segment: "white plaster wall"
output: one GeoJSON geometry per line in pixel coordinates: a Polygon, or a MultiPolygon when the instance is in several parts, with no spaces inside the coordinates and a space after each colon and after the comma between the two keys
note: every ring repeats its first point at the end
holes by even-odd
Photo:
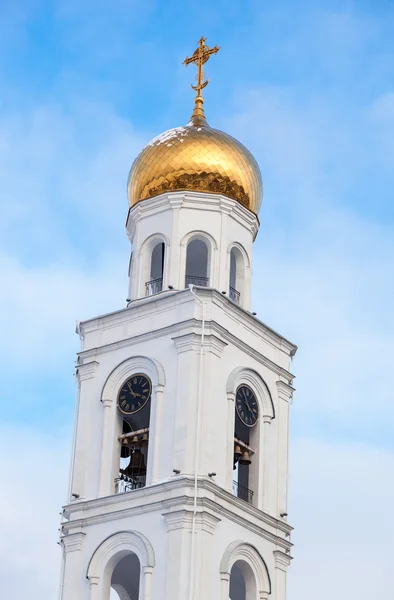
{"type": "MultiPolygon", "coordinates": [[[[194,553],[195,579],[194,600],[213,598],[227,600],[226,574],[220,573],[222,558],[228,546],[237,540],[253,546],[263,558],[270,575],[272,600],[285,600],[285,581],[290,549],[290,528],[282,514],[287,512],[288,416],[293,377],[289,371],[290,358],[297,350],[294,345],[249,313],[251,261],[245,272],[245,286],[241,308],[220,293],[229,285],[229,250],[235,242],[251,257],[253,240],[258,228],[257,218],[236,202],[220,196],[191,193],[166,194],[138,204],[130,210],[127,227],[134,254],[130,276],[130,302],[129,307],[79,324],[84,347],[78,356],[77,372],[80,395],[71,488],[70,504],[65,507],[62,528],[62,542],[66,551],[61,600],[109,600],[101,595],[104,573],[88,573],[90,561],[99,545],[116,532],[133,530],[145,536],[153,548],[156,563],[142,568],[149,584],[139,594],[145,600],[186,600],[190,593],[195,464],[198,477],[195,523],[196,528],[194,553]],[[121,418],[117,406],[117,392],[136,364],[146,365],[153,383],[148,464],[147,488],[114,495],[114,480],[118,474],[121,418]],[[260,445],[256,450],[259,461],[258,486],[252,506],[231,495],[234,422],[234,397],[238,372],[246,373],[272,397],[273,407],[260,397],[260,445]],[[198,298],[184,288],[186,241],[195,232],[204,232],[213,239],[210,286],[216,289],[194,288],[198,298]],[[145,241],[153,236],[168,240],[163,289],[171,285],[179,289],[144,298],[147,270],[145,241]],[[199,440],[196,445],[198,414],[200,418],[199,440]],[[199,357],[204,336],[202,368],[199,357]],[[174,476],[173,469],[180,470],[180,476],[174,476]],[[217,474],[212,480],[207,475],[212,472],[217,474]]],[[[257,600],[266,599],[269,592],[264,592],[257,600]]]]}
{"type": "Polygon", "coordinates": [[[167,241],[166,266],[163,281],[164,291],[171,285],[175,289],[183,289],[185,285],[186,251],[188,241],[193,235],[206,234],[210,242],[210,287],[228,292],[229,282],[229,247],[235,243],[239,244],[247,254],[249,266],[246,268],[244,289],[240,300],[241,306],[248,309],[250,305],[251,267],[252,244],[258,229],[258,218],[238,203],[222,196],[197,193],[176,192],[171,194],[165,194],[138,204],[130,209],[127,225],[128,234],[134,250],[134,257],[130,274],[129,299],[135,299],[145,297],[145,283],[150,279],[147,265],[149,254],[145,241],[160,233],[167,241]]]}
{"type": "MultiPolygon", "coordinates": [[[[81,535],[79,547],[66,554],[66,579],[72,577],[69,570],[73,569],[74,590],[66,588],[63,600],[92,600],[92,582],[97,574],[101,579],[100,586],[105,576],[104,571],[96,574],[88,567],[97,548],[108,538],[118,532],[133,531],[143,535],[151,545],[154,555],[154,566],[152,572],[151,598],[155,600],[182,600],[189,597],[191,574],[191,530],[193,481],[174,478],[167,483],[155,486],[147,498],[147,490],[124,494],[107,502],[104,498],[98,503],[90,502],[75,504],[67,507],[68,522],[64,526],[64,540],[66,547],[71,545],[69,539],[76,535],[81,535]],[[80,522],[83,515],[83,528],[80,522]],[[90,580],[85,577],[94,575],[90,580]]],[[[199,480],[198,507],[195,543],[195,600],[204,600],[208,598],[221,598],[221,562],[227,548],[235,542],[249,544],[257,550],[264,562],[271,580],[271,597],[275,600],[285,600],[282,589],[275,581],[283,579],[282,572],[278,573],[278,566],[275,554],[279,551],[285,561],[290,562],[289,552],[290,546],[286,525],[261,519],[258,511],[249,508],[245,511],[243,502],[230,496],[220,496],[214,482],[199,480]]],[[[107,600],[99,594],[93,600],[107,600]]]]}

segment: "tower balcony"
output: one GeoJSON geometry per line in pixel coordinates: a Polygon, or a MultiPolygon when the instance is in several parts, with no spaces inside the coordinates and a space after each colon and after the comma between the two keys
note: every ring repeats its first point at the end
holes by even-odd
{"type": "Polygon", "coordinates": [[[186,274],[185,283],[185,287],[188,287],[190,284],[203,287],[208,287],[208,283],[209,281],[208,277],[197,276],[191,275],[186,274]]]}
{"type": "Polygon", "coordinates": [[[229,296],[230,300],[231,300],[237,304],[240,304],[240,292],[233,287],[231,286],[229,286],[229,296]]]}
{"type": "Polygon", "coordinates": [[[145,296],[151,296],[157,294],[161,292],[163,288],[163,278],[157,278],[149,281],[145,283],[145,296]]]}
{"type": "Polygon", "coordinates": [[[232,489],[233,495],[246,502],[250,504],[253,504],[253,496],[254,492],[250,489],[240,484],[236,481],[234,480],[232,485],[232,489]]]}

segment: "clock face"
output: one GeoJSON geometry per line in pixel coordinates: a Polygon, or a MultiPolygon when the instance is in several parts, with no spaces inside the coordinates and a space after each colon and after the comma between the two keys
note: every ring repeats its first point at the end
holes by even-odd
{"type": "Polygon", "coordinates": [[[258,406],[256,398],[254,393],[247,385],[242,385],[238,387],[236,394],[236,410],[238,415],[240,419],[246,426],[251,427],[255,425],[257,421],[258,415],[258,406]]]}
{"type": "Polygon", "coordinates": [[[142,374],[135,374],[124,383],[119,393],[118,400],[118,405],[121,412],[129,415],[137,412],[145,406],[151,397],[151,382],[148,377],[142,374]]]}

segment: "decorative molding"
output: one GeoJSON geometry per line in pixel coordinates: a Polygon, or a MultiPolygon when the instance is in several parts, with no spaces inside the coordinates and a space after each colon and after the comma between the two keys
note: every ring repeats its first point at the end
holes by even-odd
{"type": "Polygon", "coordinates": [[[164,370],[161,364],[157,360],[144,356],[137,355],[127,359],[118,365],[109,375],[103,387],[101,399],[110,401],[116,398],[116,396],[120,387],[125,380],[134,373],[142,372],[147,374],[151,379],[153,386],[160,384],[164,386],[166,382],[164,370]]]}
{"type": "Polygon", "coordinates": [[[271,594],[271,581],[267,565],[258,551],[253,545],[238,540],[233,542],[228,545],[223,555],[220,565],[220,571],[221,575],[230,574],[233,565],[238,561],[246,562],[252,569],[255,575],[257,580],[256,582],[259,593],[271,594]]]}
{"type": "MultiPolygon", "coordinates": [[[[65,507],[65,517],[69,520],[68,527],[73,529],[110,521],[114,521],[155,511],[185,510],[193,510],[193,498],[188,494],[194,486],[194,478],[190,476],[181,476],[126,493],[75,502],[65,507]]],[[[292,528],[288,523],[257,508],[241,500],[216,484],[209,478],[199,478],[198,486],[202,496],[198,501],[198,510],[206,510],[222,519],[228,519],[242,527],[257,534],[285,550],[291,549],[292,545],[288,538],[292,528]]]]}
{"type": "Polygon", "coordinates": [[[134,552],[137,556],[142,567],[155,567],[155,557],[153,547],[147,538],[139,532],[125,530],[115,533],[108,537],[97,547],[90,560],[87,568],[86,577],[90,579],[92,577],[101,577],[108,562],[114,555],[122,551],[134,552]]]}
{"type": "Polygon", "coordinates": [[[82,549],[84,539],[86,534],[81,532],[68,533],[68,530],[64,529],[64,534],[61,538],[61,541],[64,546],[66,553],[76,551],[81,551],[82,549]]]}
{"type": "MultiPolygon", "coordinates": [[[[126,338],[118,342],[115,342],[80,352],[79,355],[82,359],[118,350],[122,348],[129,347],[135,344],[168,335],[174,332],[181,331],[188,327],[201,326],[201,321],[195,319],[191,319],[179,323],[132,337],[126,338]]],[[[206,321],[206,328],[213,333],[219,334],[223,341],[233,345],[241,350],[261,364],[277,374],[289,380],[294,380],[294,375],[290,373],[250,346],[232,334],[215,321],[206,321]]]]}
{"type": "Polygon", "coordinates": [[[168,192],[139,202],[130,208],[126,222],[126,226],[132,238],[137,223],[144,217],[159,213],[168,210],[181,208],[195,210],[213,211],[221,213],[233,219],[252,233],[253,239],[256,237],[259,226],[259,221],[257,215],[247,209],[237,201],[219,194],[188,191],[181,191],[177,192],[168,192]]]}
{"type": "Polygon", "coordinates": [[[295,390],[292,386],[282,380],[281,380],[276,381],[276,382],[278,393],[278,394],[279,399],[289,402],[292,398],[295,390]]]}
{"type": "MultiPolygon", "coordinates": [[[[184,509],[174,510],[169,509],[161,514],[166,519],[168,532],[180,529],[184,529],[190,531],[192,530],[193,515],[193,511],[184,509]]],[[[222,520],[220,518],[204,510],[197,512],[195,519],[195,525],[197,530],[202,530],[213,535],[217,524],[222,520]]]]}
{"type": "Polygon", "coordinates": [[[76,368],[75,374],[78,381],[79,382],[94,378],[99,362],[95,360],[89,362],[83,363],[77,363],[76,368]]]}
{"type": "Polygon", "coordinates": [[[271,394],[267,385],[261,377],[255,370],[246,367],[238,366],[230,374],[227,380],[226,389],[227,394],[231,393],[235,393],[239,385],[243,384],[247,384],[255,391],[257,400],[258,400],[260,413],[263,417],[275,418],[275,410],[271,394]]]}
{"type": "Polygon", "coordinates": [[[292,558],[289,553],[285,552],[281,550],[276,550],[272,553],[274,554],[275,564],[276,568],[278,568],[286,572],[289,565],[292,559],[292,558]]]}
{"type": "MultiPolygon", "coordinates": [[[[200,351],[201,345],[202,335],[195,332],[177,335],[171,338],[174,342],[178,352],[179,353],[190,351],[200,351]]],[[[208,351],[218,357],[220,357],[224,349],[228,344],[214,334],[208,334],[204,336],[204,343],[203,345],[204,351],[208,351]]]]}

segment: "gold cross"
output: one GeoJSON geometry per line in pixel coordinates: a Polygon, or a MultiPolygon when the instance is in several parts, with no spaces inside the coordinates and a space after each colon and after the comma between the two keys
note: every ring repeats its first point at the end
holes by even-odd
{"type": "Polygon", "coordinates": [[[205,43],[207,38],[201,37],[199,41],[199,45],[190,58],[188,56],[182,63],[187,66],[192,63],[198,67],[197,80],[197,86],[191,85],[192,89],[196,90],[195,107],[192,116],[192,121],[204,119],[204,112],[202,106],[204,101],[202,95],[202,90],[209,84],[209,79],[203,82],[204,76],[203,65],[209,60],[210,56],[217,53],[221,49],[217,45],[210,49],[205,43]]]}

